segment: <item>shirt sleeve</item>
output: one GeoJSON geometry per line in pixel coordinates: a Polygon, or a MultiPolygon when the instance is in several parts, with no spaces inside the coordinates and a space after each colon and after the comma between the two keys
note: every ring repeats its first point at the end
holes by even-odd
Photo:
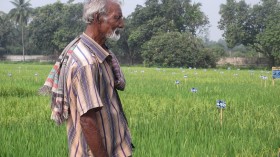
{"type": "Polygon", "coordinates": [[[98,75],[97,68],[93,65],[86,65],[81,68],[77,71],[76,75],[73,81],[73,89],[76,97],[77,102],[76,103],[78,111],[80,115],[81,116],[91,109],[103,107],[103,103],[102,102],[99,94],[98,83],[97,79],[98,75]]]}

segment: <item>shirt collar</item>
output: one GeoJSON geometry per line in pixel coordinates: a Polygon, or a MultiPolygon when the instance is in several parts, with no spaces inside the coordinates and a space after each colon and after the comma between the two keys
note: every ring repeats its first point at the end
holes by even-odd
{"type": "Polygon", "coordinates": [[[82,43],[86,45],[97,57],[99,62],[102,63],[109,55],[109,53],[105,50],[97,43],[91,38],[84,33],[81,35],[81,39],[82,43]]]}

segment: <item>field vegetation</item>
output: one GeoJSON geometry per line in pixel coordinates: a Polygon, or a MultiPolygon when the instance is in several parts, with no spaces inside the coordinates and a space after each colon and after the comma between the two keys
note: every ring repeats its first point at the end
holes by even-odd
{"type": "MultiPolygon", "coordinates": [[[[127,82],[127,89],[123,92],[119,92],[129,123],[135,147],[134,157],[199,157],[203,156],[216,157],[268,157],[277,156],[280,143],[280,115],[280,99],[279,95],[280,87],[280,81],[276,80],[272,86],[271,71],[259,70],[219,69],[159,68],[127,67],[123,67],[127,82]],[[222,100],[226,102],[226,107],[223,111],[222,126],[220,118],[220,111],[216,106],[216,100],[222,100]],[[198,92],[191,92],[191,88],[196,88],[198,92]],[[268,79],[259,78],[266,75],[268,79]],[[177,79],[180,84],[174,84],[177,79]]],[[[57,126],[50,118],[50,97],[40,96],[36,92],[43,84],[52,65],[18,64],[0,63],[0,139],[1,143],[0,152],[0,157],[59,157],[68,156],[68,150],[65,126],[57,126]]]]}

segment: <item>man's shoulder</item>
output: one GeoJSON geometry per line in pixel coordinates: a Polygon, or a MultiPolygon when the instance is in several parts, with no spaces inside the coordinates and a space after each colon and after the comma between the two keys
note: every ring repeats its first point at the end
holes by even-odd
{"type": "Polygon", "coordinates": [[[82,66],[91,65],[96,63],[95,57],[85,45],[80,41],[73,47],[72,51],[73,51],[71,55],[73,59],[74,59],[76,63],[77,61],[78,66],[82,66]]]}

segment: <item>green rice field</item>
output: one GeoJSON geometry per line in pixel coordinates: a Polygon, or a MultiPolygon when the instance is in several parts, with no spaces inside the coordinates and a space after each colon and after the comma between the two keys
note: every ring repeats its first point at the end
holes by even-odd
{"type": "MultiPolygon", "coordinates": [[[[280,80],[275,80],[275,85],[272,84],[272,71],[260,70],[215,69],[163,68],[123,67],[127,82],[126,91],[119,92],[129,124],[135,148],[133,157],[277,157],[280,144],[280,80]],[[222,111],[216,107],[216,100],[222,100],[226,102],[226,108],[222,111]],[[260,75],[267,76],[267,80],[260,78],[260,75]],[[191,88],[196,88],[197,92],[191,92],[191,88]],[[174,84],[177,79],[180,84],[174,84]]],[[[24,64],[0,63],[0,157],[68,157],[68,150],[65,125],[57,126],[50,118],[50,98],[46,96],[38,96],[37,91],[43,84],[52,66],[32,63],[24,64]]]]}

